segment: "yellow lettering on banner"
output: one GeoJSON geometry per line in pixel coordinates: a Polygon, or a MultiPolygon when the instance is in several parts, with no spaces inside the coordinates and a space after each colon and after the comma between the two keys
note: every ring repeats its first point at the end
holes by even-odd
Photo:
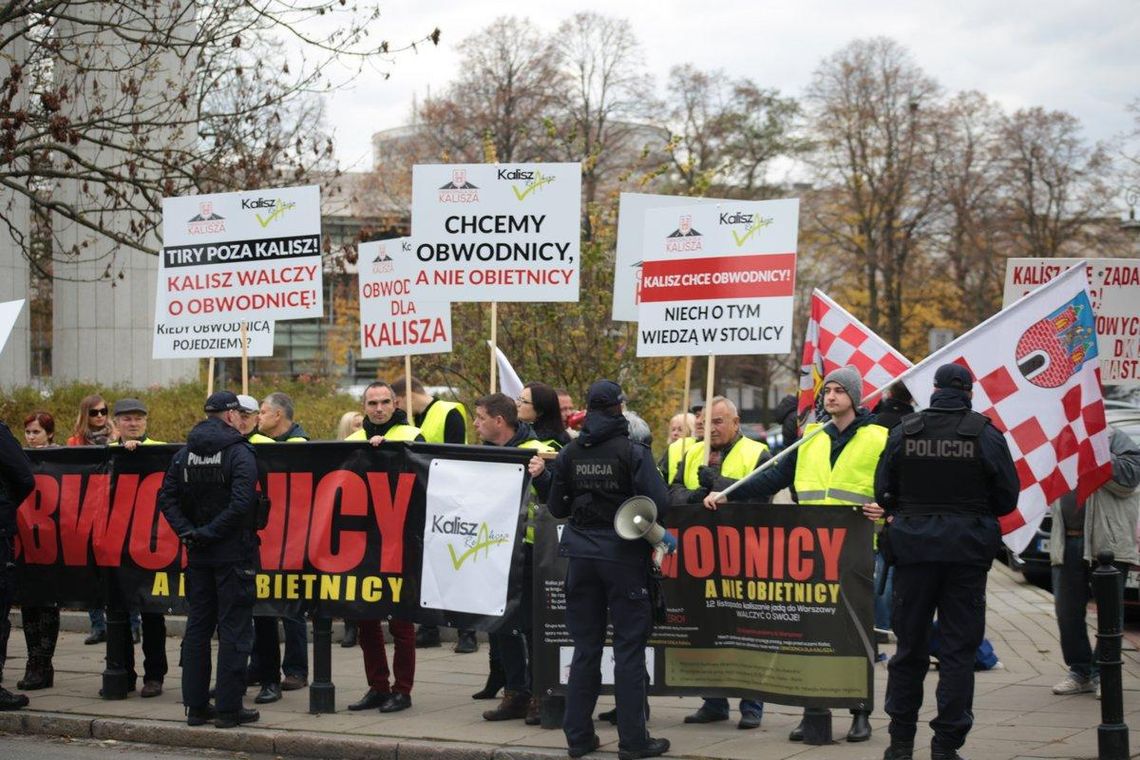
{"type": "Polygon", "coordinates": [[[155,572],[151,593],[152,596],[169,596],[170,592],[168,575],[164,572],[155,572]]]}
{"type": "Polygon", "coordinates": [[[305,574],[300,577],[305,584],[304,599],[313,599],[313,586],[317,578],[316,574],[305,574]]]}
{"type": "Polygon", "coordinates": [[[722,579],[722,596],[726,598],[732,598],[739,599],[743,598],[743,580],[727,579],[722,579]]]}
{"type": "Polygon", "coordinates": [[[391,600],[395,603],[399,603],[402,591],[403,577],[388,577],[391,600]]]}
{"type": "Polygon", "coordinates": [[[258,574],[256,578],[256,591],[258,599],[267,599],[270,595],[270,577],[263,574],[258,574]]]}
{"type": "Polygon", "coordinates": [[[300,578],[296,575],[289,575],[287,578],[287,584],[285,598],[291,600],[295,600],[300,598],[300,578]]]}
{"type": "Polygon", "coordinates": [[[180,597],[185,597],[185,574],[181,573],[179,575],[178,589],[178,593],[180,597]]]}
{"type": "Polygon", "coordinates": [[[341,576],[333,575],[321,575],[321,585],[320,598],[323,600],[334,599],[338,599],[340,594],[341,576]]]}
{"type": "Polygon", "coordinates": [[[363,601],[370,602],[376,602],[381,600],[383,596],[383,586],[381,578],[374,576],[368,576],[363,579],[361,591],[361,597],[363,601]]]}
{"type": "Polygon", "coordinates": [[[705,594],[706,598],[717,598],[717,593],[715,581],[711,579],[707,579],[705,587],[705,594]]]}
{"type": "Polygon", "coordinates": [[[357,576],[351,575],[346,578],[346,587],[345,600],[350,601],[354,601],[356,598],[356,594],[357,576]]]}

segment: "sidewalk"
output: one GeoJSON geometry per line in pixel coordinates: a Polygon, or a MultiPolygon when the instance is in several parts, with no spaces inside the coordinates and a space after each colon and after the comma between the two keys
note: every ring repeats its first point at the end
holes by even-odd
{"type": "MultiPolygon", "coordinates": [[[[346,758],[380,757],[389,760],[523,760],[566,756],[563,733],[524,725],[522,721],[486,722],[480,713],[496,703],[468,698],[483,685],[487,664],[486,644],[474,655],[455,655],[446,643],[441,649],[419,650],[412,709],[383,717],[376,710],[352,714],[345,707],[366,691],[359,651],[333,647],[333,675],[338,713],[310,716],[308,690],[287,692],[279,703],[261,707],[261,722],[229,731],[186,727],[180,698],[177,638],[167,639],[171,668],[162,697],[143,700],[135,694],[123,702],[98,699],[103,646],[83,646],[84,632],[62,632],[55,660],[55,687],[30,693],[31,706],[21,711],[0,713],[0,731],[58,735],[299,756],[346,758]]],[[[1006,668],[977,674],[974,727],[962,752],[970,759],[1003,760],[1021,758],[1096,758],[1099,703],[1089,694],[1057,698],[1050,689],[1064,674],[1050,595],[1025,583],[1002,565],[995,564],[989,583],[987,634],[1006,668]]],[[[835,711],[834,732],[840,742],[822,748],[787,742],[787,734],[799,719],[800,709],[768,704],[760,730],[738,731],[733,720],[713,725],[682,725],[682,718],[700,705],[698,698],[652,697],[651,734],[672,740],[671,757],[761,760],[827,758],[878,760],[888,743],[882,701],[887,677],[884,663],[876,668],[876,710],[872,718],[874,736],[865,744],[842,742],[850,718],[845,711],[835,711]]],[[[1124,682],[1125,720],[1131,728],[1131,748],[1140,751],[1140,656],[1126,641],[1124,682]]],[[[23,633],[13,630],[4,684],[12,689],[24,670],[23,633]]],[[[616,757],[617,730],[607,724],[597,725],[602,744],[599,760],[616,757]]],[[[932,717],[937,673],[932,671],[926,682],[923,722],[932,717]]],[[[919,729],[916,758],[929,759],[930,729],[923,723],[919,729]]],[[[599,701],[599,710],[612,706],[612,697],[599,701]]],[[[257,690],[248,690],[248,707],[257,690]]]]}

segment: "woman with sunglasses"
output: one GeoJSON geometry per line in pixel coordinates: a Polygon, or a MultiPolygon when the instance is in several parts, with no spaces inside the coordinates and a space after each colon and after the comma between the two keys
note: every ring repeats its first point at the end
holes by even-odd
{"type": "MultiPolygon", "coordinates": [[[[28,653],[25,676],[17,684],[18,689],[30,691],[52,687],[54,678],[53,659],[60,627],[60,614],[58,606],[34,606],[22,605],[21,610],[24,634],[28,653]]],[[[23,422],[27,449],[54,447],[55,421],[49,412],[39,411],[28,415],[23,422]]]]}

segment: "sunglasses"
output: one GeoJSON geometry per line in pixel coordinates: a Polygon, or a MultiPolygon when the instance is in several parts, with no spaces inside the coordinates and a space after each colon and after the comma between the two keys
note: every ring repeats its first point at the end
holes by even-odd
{"type": "Polygon", "coordinates": [[[92,418],[98,416],[107,416],[108,412],[108,408],[104,407],[103,408],[91,409],[88,410],[88,416],[92,418]]]}

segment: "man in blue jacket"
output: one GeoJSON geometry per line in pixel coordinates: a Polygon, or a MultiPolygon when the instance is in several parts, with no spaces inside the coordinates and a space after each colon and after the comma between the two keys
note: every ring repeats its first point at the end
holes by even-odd
{"type": "Polygon", "coordinates": [[[204,406],[207,417],[190,431],[186,445],[174,456],[159,495],[159,507],[188,550],[186,589],[189,609],[182,651],[182,688],[188,726],[203,725],[213,717],[216,728],[227,728],[259,719],[258,711],[242,707],[248,656],[252,646],[252,614],[258,561],[255,536],[255,512],[257,467],[252,447],[241,433],[240,403],[235,394],[225,390],[211,395],[204,406]],[[216,627],[219,639],[215,714],[208,702],[211,662],[210,641],[216,627]]]}

